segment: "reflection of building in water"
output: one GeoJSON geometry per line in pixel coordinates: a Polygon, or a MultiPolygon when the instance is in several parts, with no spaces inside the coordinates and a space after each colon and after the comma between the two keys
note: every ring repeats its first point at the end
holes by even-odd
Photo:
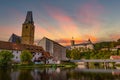
{"type": "Polygon", "coordinates": [[[12,70],[11,75],[12,80],[18,80],[18,78],[20,74],[21,73],[17,71],[13,71],[12,70]]]}
{"type": "Polygon", "coordinates": [[[59,67],[59,69],[57,68],[58,69],[51,68],[47,68],[45,69],[41,70],[43,69],[38,69],[32,70],[31,75],[33,76],[34,80],[67,80],[66,73],[66,71],[61,71],[59,67]]]}

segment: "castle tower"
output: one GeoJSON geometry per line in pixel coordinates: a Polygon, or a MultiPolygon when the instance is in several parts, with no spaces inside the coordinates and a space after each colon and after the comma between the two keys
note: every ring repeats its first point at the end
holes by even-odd
{"type": "Polygon", "coordinates": [[[72,36],[71,45],[72,46],[74,46],[75,42],[72,36]]]}
{"type": "Polygon", "coordinates": [[[26,19],[22,26],[22,39],[21,43],[24,44],[28,44],[32,45],[34,42],[34,32],[35,28],[32,15],[32,11],[28,11],[27,14],[26,19]]]}

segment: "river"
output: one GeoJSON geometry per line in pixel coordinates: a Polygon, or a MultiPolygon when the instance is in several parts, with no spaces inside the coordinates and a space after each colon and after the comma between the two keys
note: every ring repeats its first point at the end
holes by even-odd
{"type": "Polygon", "coordinates": [[[0,80],[120,80],[120,70],[118,69],[111,69],[107,68],[109,69],[99,68],[101,69],[97,68],[90,68],[90,69],[82,67],[78,67],[74,68],[42,68],[26,69],[1,69],[0,72],[0,80]]]}

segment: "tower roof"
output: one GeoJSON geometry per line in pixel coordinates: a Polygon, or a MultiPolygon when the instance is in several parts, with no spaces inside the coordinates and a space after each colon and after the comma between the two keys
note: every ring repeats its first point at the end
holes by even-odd
{"type": "Polygon", "coordinates": [[[28,11],[27,14],[24,24],[27,23],[33,23],[31,24],[35,23],[33,21],[32,11],[28,11]]]}

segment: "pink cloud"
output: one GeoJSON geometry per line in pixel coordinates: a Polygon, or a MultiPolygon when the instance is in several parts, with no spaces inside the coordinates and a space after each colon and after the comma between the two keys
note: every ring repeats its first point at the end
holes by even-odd
{"type": "Polygon", "coordinates": [[[10,27],[10,26],[6,27],[5,26],[4,27],[3,26],[2,27],[0,27],[0,39],[3,40],[7,41],[10,37],[12,35],[12,33],[14,33],[18,35],[21,36],[21,28],[18,28],[18,27],[10,27]],[[9,28],[8,28],[9,27],[9,28]]]}
{"type": "Polygon", "coordinates": [[[85,40],[86,39],[89,39],[93,42],[97,42],[98,41],[97,37],[96,37],[93,35],[85,34],[87,35],[84,35],[85,40]]]}
{"type": "Polygon", "coordinates": [[[119,34],[115,33],[117,34],[112,34],[109,36],[110,40],[113,39],[111,40],[116,40],[120,39],[120,34],[119,34]]]}
{"type": "Polygon", "coordinates": [[[54,38],[54,34],[53,36],[52,33],[51,33],[43,27],[40,25],[36,24],[35,27],[35,38],[38,39],[39,39],[45,36],[48,37],[54,38]]]}
{"type": "Polygon", "coordinates": [[[46,9],[49,15],[55,20],[57,20],[55,21],[59,24],[58,25],[57,27],[61,28],[59,30],[63,36],[72,37],[74,34],[74,36],[78,36],[79,34],[78,27],[75,23],[73,19],[64,12],[66,11],[61,10],[61,9],[50,6],[47,6],[46,9]]]}
{"type": "Polygon", "coordinates": [[[100,31],[100,28],[102,24],[100,18],[104,10],[103,6],[102,5],[97,3],[97,0],[91,0],[91,2],[88,2],[82,5],[81,4],[78,10],[78,15],[77,13],[78,17],[78,20],[82,23],[88,26],[93,29],[94,32],[96,32],[100,31]]]}

